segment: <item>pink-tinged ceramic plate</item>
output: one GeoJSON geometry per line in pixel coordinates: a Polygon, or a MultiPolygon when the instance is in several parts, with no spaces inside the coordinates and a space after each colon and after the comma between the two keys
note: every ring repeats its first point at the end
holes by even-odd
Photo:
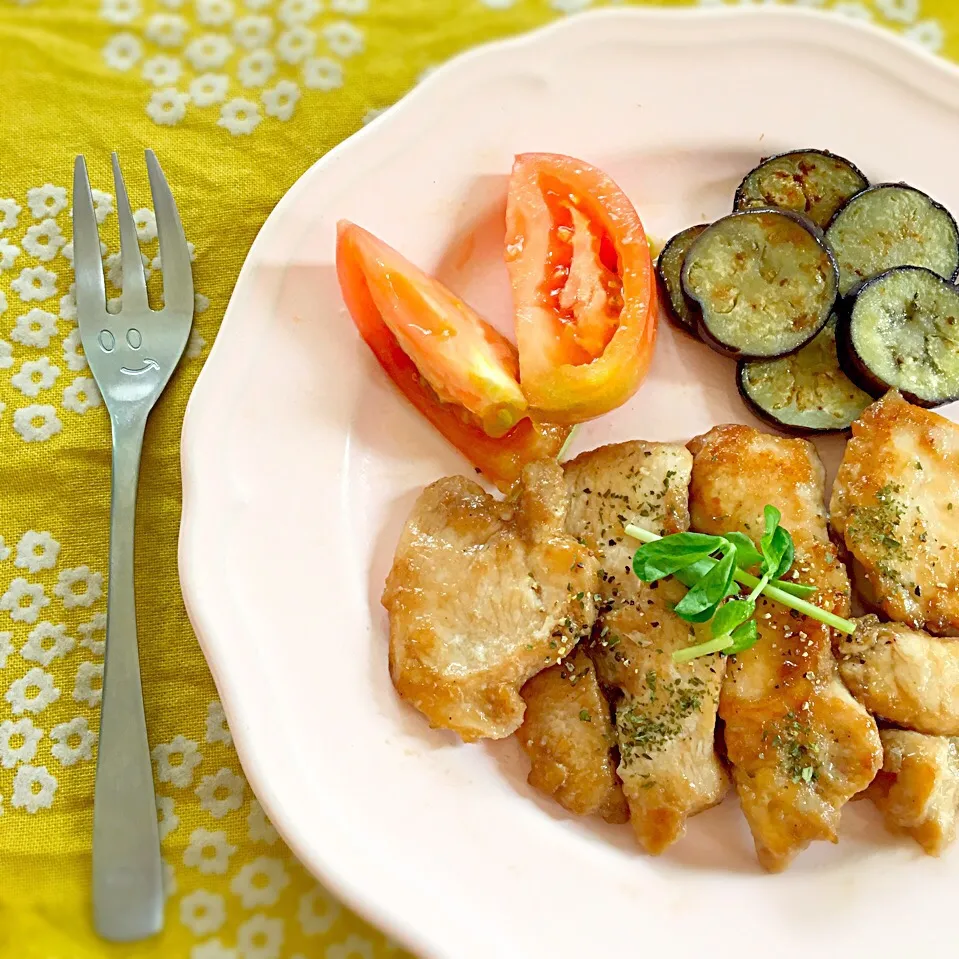
{"type": "MultiPolygon", "coordinates": [[[[183,433],[184,505],[180,560],[183,589],[193,624],[213,669],[246,772],[270,816],[297,855],[346,901],[425,957],[449,959],[557,959],[654,953],[748,957],[932,955],[954,939],[951,897],[959,882],[959,851],[931,860],[914,843],[886,835],[870,802],[848,806],[838,847],[819,843],[780,876],[762,874],[734,798],[692,821],[686,838],[659,860],[640,854],[628,829],[571,817],[526,786],[526,763],[514,741],[465,746],[398,701],[388,677],[386,623],[379,597],[402,521],[424,484],[469,467],[397,394],[360,341],[339,297],[333,263],[335,222],[344,216],[374,231],[508,329],[510,307],[502,247],[506,176],[518,151],[557,151],[583,158],[611,173],[632,199],[655,238],[728,211],[736,183],[761,155],[797,147],[824,147],[853,159],[874,180],[905,179],[959,212],[959,72],[874,29],[798,10],[731,11],[605,10],[463,56],[437,72],[392,110],[309,169],[274,210],[251,250],[212,353],[191,401],[183,433]]],[[[580,431],[575,445],[582,449],[625,438],[681,441],[726,420],[750,422],[734,387],[734,365],[663,325],[650,378],[628,406],[580,431]]],[[[841,443],[822,444],[833,461],[841,443]]]]}

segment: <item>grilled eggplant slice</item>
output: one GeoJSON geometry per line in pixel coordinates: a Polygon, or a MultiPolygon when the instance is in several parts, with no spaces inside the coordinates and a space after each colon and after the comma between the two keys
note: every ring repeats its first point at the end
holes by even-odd
{"type": "Polygon", "coordinates": [[[863,191],[850,199],[835,215],[826,232],[826,238],[836,258],[840,273],[840,292],[844,297],[866,280],[898,266],[918,266],[927,268],[945,279],[953,279],[959,266],[959,228],[949,211],[925,194],[906,184],[879,184],[863,191]]]}
{"type": "Polygon", "coordinates": [[[737,381],[740,395],[753,413],[781,431],[795,435],[808,435],[849,430],[852,423],[873,400],[871,396],[857,387],[840,368],[837,355],[836,334],[837,317],[834,313],[820,332],[812,341],[795,353],[771,360],[742,361],[738,364],[737,381]]]}
{"type": "Polygon", "coordinates": [[[735,194],[734,209],[741,210],[772,207],[804,214],[823,230],[841,205],[868,186],[867,178],[854,164],[844,158],[822,150],[807,149],[793,151],[766,158],[745,177],[735,194]]]}
{"type": "Polygon", "coordinates": [[[863,389],[878,397],[890,389],[897,389],[909,402],[926,407],[934,407],[959,398],[959,288],[929,269],[907,266],[886,271],[862,285],[851,304],[847,303],[838,327],[837,342],[839,357],[844,369],[863,389]]]}
{"type": "Polygon", "coordinates": [[[667,306],[667,313],[671,320],[691,334],[696,336],[700,311],[698,305],[685,294],[682,285],[682,271],[687,251],[696,238],[707,228],[709,224],[700,224],[689,227],[672,237],[663,248],[658,258],[656,270],[663,294],[661,301],[667,306]]]}
{"type": "Polygon", "coordinates": [[[722,354],[743,358],[770,358],[791,353],[808,343],[825,325],[837,297],[838,277],[835,262],[823,239],[821,231],[804,216],[774,209],[758,209],[729,214],[705,230],[688,249],[682,275],[684,291],[702,310],[697,329],[702,339],[722,354]]]}

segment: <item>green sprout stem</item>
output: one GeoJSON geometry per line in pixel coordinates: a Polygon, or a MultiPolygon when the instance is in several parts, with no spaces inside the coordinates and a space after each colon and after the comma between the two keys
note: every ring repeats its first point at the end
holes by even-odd
{"type": "MultiPolygon", "coordinates": [[[[737,568],[734,573],[735,580],[741,584],[755,590],[759,587],[762,594],[772,600],[848,635],[855,634],[856,624],[795,596],[769,582],[763,585],[760,579],[737,568]]],[[[625,528],[625,532],[630,536],[644,543],[650,543],[662,539],[663,537],[630,523],[625,528]]],[[[717,637],[713,642],[726,637],[717,637]]],[[[693,648],[702,650],[702,646],[693,648]]]]}
{"type": "Polygon", "coordinates": [[[683,663],[699,657],[721,651],[733,645],[734,641],[731,634],[727,633],[706,642],[674,651],[671,657],[675,663],[683,663]]]}

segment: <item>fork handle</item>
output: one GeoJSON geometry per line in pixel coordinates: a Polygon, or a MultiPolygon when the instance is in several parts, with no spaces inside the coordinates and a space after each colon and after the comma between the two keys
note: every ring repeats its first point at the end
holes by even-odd
{"type": "Polygon", "coordinates": [[[113,449],[108,608],[101,715],[95,787],[92,855],[94,921],[98,934],[111,941],[135,941],[157,933],[163,926],[164,895],[152,766],[147,735],[139,667],[134,584],[134,549],[135,511],[140,460],[146,419],[146,414],[129,418],[112,417],[113,449]]]}

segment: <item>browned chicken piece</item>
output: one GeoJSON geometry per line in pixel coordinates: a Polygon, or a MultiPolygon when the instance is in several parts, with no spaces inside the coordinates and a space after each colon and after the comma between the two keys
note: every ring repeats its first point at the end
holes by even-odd
{"type": "Polygon", "coordinates": [[[959,815],[959,739],[926,735],[911,731],[884,729],[881,733],[885,763],[867,792],[883,815],[887,828],[892,832],[905,832],[917,841],[929,855],[939,856],[955,837],[959,815]]]}
{"type": "Polygon", "coordinates": [[[834,485],[829,518],[856,562],[857,582],[866,598],[892,619],[942,635],[959,634],[959,426],[936,413],[907,403],[895,391],[868,407],[855,423],[834,485]]]}
{"type": "Polygon", "coordinates": [[[526,705],[525,717],[517,735],[531,762],[530,785],[553,797],[567,810],[578,815],[599,814],[609,822],[622,823],[627,821],[629,813],[611,752],[615,739],[609,705],[601,689],[590,657],[580,646],[560,664],[554,665],[530,679],[520,691],[526,705]]]}
{"type": "Polygon", "coordinates": [[[719,802],[728,788],[727,776],[715,751],[716,710],[725,662],[716,655],[677,666],[672,661],[671,652],[696,641],[688,625],[671,611],[684,589],[671,579],[652,586],[640,582],[632,571],[632,556],[639,544],[624,534],[624,525],[630,521],[663,535],[688,529],[688,486],[692,459],[684,447],[668,444],[632,442],[604,447],[579,456],[565,467],[571,501],[566,528],[589,546],[600,560],[599,606],[592,651],[601,681],[618,691],[614,717],[620,754],[619,773],[630,808],[630,817],[638,841],[650,853],[659,854],[683,835],[687,818],[719,802]]]}
{"type": "Polygon", "coordinates": [[[415,503],[399,542],[383,596],[390,623],[390,671],[396,691],[428,718],[432,726],[455,730],[465,741],[507,737],[521,725],[525,708],[519,689],[527,680],[568,653],[581,637],[588,635],[595,616],[593,596],[597,583],[597,563],[590,552],[564,530],[569,500],[560,466],[546,461],[525,467],[514,502],[500,502],[465,477],[447,477],[426,488],[415,503]]]}
{"type": "MultiPolygon", "coordinates": [[[[829,628],[760,596],[757,605],[758,643],[729,663],[718,707],[734,781],[762,866],[774,872],[782,869],[813,840],[836,841],[842,805],[871,782],[882,761],[876,722],[844,687],[837,673],[829,628]]],[[[758,543],[764,528],[763,511],[767,503],[781,509],[781,525],[791,533],[795,544],[794,569],[802,582],[818,587],[812,602],[845,617],[849,611],[848,577],[828,537],[824,506],[824,470],[814,448],[808,441],[776,437],[745,426],[720,426],[689,443],[694,456],[690,501],[693,529],[711,534],[741,531],[758,543]]]]}
{"type": "Polygon", "coordinates": [[[959,736],[959,640],[935,637],[901,624],[882,623],[874,615],[859,619],[856,634],[842,638],[837,647],[841,677],[852,694],[873,714],[894,724],[924,733],[941,736],[959,736]]]}

